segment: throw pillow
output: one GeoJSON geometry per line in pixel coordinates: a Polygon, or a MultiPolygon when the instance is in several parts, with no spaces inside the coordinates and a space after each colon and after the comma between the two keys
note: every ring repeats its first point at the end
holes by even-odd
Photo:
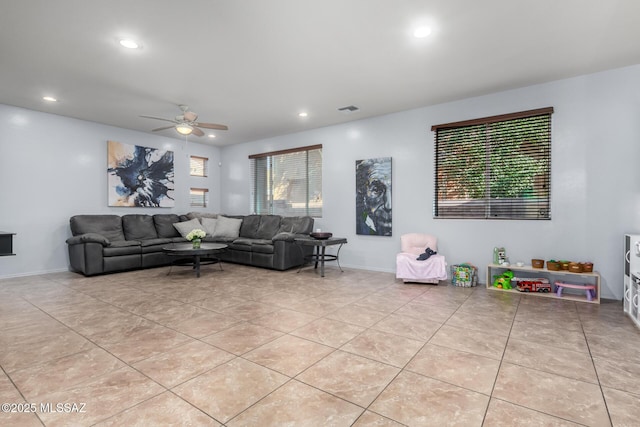
{"type": "Polygon", "coordinates": [[[184,222],[180,222],[173,224],[176,229],[181,235],[181,236],[186,238],[186,235],[190,232],[195,229],[202,229],[203,227],[201,223],[197,219],[193,219],[184,222]]]}
{"type": "Polygon", "coordinates": [[[213,237],[214,239],[219,238],[234,239],[239,237],[240,228],[242,223],[242,219],[231,218],[223,216],[218,216],[216,223],[214,232],[213,237]]]}
{"type": "Polygon", "coordinates": [[[213,236],[216,226],[217,219],[205,217],[201,217],[200,220],[204,229],[204,230],[209,236],[213,236]]]}

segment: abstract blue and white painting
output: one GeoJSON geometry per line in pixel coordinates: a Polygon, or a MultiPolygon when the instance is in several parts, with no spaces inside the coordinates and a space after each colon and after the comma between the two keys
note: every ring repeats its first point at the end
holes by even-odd
{"type": "Polygon", "coordinates": [[[120,143],[113,141],[108,141],[108,205],[124,207],[175,207],[174,190],[174,155],[173,151],[120,143]]]}

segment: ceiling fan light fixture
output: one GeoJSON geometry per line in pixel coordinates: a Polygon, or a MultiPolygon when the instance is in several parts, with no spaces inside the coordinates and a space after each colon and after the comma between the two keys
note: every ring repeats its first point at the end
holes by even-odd
{"type": "Polygon", "coordinates": [[[183,123],[181,124],[176,124],[175,128],[177,132],[183,135],[190,135],[193,131],[193,127],[188,124],[183,123]]]}

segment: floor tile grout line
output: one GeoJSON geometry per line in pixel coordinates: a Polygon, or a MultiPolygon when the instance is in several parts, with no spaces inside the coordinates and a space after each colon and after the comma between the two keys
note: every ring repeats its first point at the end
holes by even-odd
{"type": "Polygon", "coordinates": [[[591,362],[593,368],[598,382],[598,385],[609,421],[612,426],[614,425],[610,410],[609,409],[609,405],[605,396],[602,382],[600,380],[600,376],[594,360],[594,356],[592,352],[591,347],[589,343],[589,340],[583,326],[582,320],[580,317],[580,322],[582,331],[587,347],[591,362]]]}
{"type": "MultiPolygon", "coordinates": [[[[499,401],[522,408],[529,411],[533,411],[538,413],[544,416],[548,416],[556,418],[576,425],[588,427],[589,425],[557,415],[553,415],[534,408],[529,407],[516,403],[496,397],[492,397],[491,400],[495,400],[499,401]]],[[[483,423],[484,425],[484,418],[483,423]]],[[[486,413],[485,416],[486,419],[486,413]]]]}
{"type": "Polygon", "coordinates": [[[516,316],[521,303],[522,303],[522,298],[520,295],[517,301],[516,307],[509,331],[502,354],[494,380],[491,388],[489,401],[486,408],[483,416],[483,420],[482,425],[486,420],[487,414],[489,410],[491,404],[491,400],[494,399],[495,388],[502,368],[504,362],[504,358],[509,342],[515,321],[516,316]]]}

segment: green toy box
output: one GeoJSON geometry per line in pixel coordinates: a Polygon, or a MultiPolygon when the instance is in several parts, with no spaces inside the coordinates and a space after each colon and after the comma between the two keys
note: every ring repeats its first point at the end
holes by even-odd
{"type": "Polygon", "coordinates": [[[451,272],[451,281],[454,286],[467,287],[472,287],[477,286],[478,276],[476,267],[468,263],[464,263],[450,266],[451,272]]]}

